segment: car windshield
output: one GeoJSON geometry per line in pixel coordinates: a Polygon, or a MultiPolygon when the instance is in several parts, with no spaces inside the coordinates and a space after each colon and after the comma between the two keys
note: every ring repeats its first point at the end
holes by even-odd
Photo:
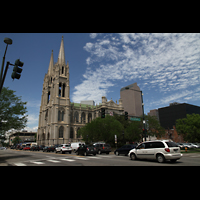
{"type": "Polygon", "coordinates": [[[178,145],[176,143],[172,142],[167,142],[165,143],[169,146],[167,147],[178,147],[178,145]]]}

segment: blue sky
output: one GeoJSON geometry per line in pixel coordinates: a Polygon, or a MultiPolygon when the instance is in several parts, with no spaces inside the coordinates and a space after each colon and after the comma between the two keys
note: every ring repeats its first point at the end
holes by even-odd
{"type": "Polygon", "coordinates": [[[121,88],[130,84],[136,82],[144,94],[144,103],[145,113],[147,113],[152,109],[168,106],[172,102],[188,103],[200,106],[200,34],[164,33],[147,34],[131,33],[31,33],[0,33],[0,60],[2,61],[3,56],[6,45],[3,41],[6,36],[13,40],[13,44],[8,47],[5,63],[9,61],[13,64],[18,57],[24,64],[21,79],[12,81],[11,76],[13,66],[10,66],[7,75],[4,86],[16,91],[16,95],[21,96],[23,101],[27,101],[28,117],[27,130],[37,131],[39,112],[44,75],[47,73],[52,49],[54,53],[54,62],[58,62],[57,61],[62,35],[64,35],[65,60],[69,61],[70,73],[70,98],[71,102],[79,102],[82,100],[94,100],[97,104],[101,102],[101,97],[105,95],[109,101],[111,99],[119,101],[121,88]]]}

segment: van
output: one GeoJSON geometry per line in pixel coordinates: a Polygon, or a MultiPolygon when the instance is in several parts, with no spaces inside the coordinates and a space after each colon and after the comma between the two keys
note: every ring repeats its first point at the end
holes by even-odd
{"type": "Polygon", "coordinates": [[[75,152],[82,144],[86,144],[83,142],[74,142],[76,143],[71,143],[72,150],[75,152]]]}
{"type": "Polygon", "coordinates": [[[130,156],[131,160],[142,159],[154,159],[161,163],[165,162],[165,160],[170,160],[171,162],[175,162],[182,157],[182,154],[180,152],[180,147],[175,143],[169,140],[156,140],[154,141],[148,141],[144,142],[139,145],[134,149],[130,150],[128,156],[130,156]]]}

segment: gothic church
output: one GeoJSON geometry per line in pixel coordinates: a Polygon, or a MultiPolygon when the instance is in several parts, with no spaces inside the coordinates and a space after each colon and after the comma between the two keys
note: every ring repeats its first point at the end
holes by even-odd
{"type": "Polygon", "coordinates": [[[53,57],[53,49],[52,51],[48,71],[44,78],[41,100],[38,127],[37,141],[38,145],[52,145],[72,142],[81,141],[81,136],[77,131],[87,123],[96,118],[101,116],[100,114],[101,108],[106,108],[106,114],[123,114],[124,110],[121,99],[119,99],[119,105],[112,100],[108,101],[104,95],[102,98],[102,102],[98,105],[90,105],[78,103],[74,103],[70,102],[69,70],[69,63],[66,64],[65,59],[63,35],[62,38],[60,48],[57,62],[55,64],[53,57]]]}

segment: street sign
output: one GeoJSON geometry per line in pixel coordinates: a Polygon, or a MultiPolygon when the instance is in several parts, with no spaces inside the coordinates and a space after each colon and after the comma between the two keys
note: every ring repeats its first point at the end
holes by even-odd
{"type": "Polygon", "coordinates": [[[117,143],[117,135],[115,135],[115,143],[117,143]]]}
{"type": "Polygon", "coordinates": [[[113,116],[113,112],[110,112],[110,116],[113,116]]]}
{"type": "Polygon", "coordinates": [[[133,121],[141,121],[141,118],[131,117],[130,120],[133,121]]]}

